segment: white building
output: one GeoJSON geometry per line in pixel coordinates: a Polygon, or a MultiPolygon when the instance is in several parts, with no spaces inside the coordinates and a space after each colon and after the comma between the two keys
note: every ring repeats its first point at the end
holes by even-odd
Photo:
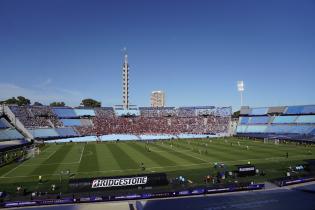
{"type": "Polygon", "coordinates": [[[150,97],[151,103],[151,107],[164,107],[165,105],[165,93],[162,91],[153,91],[151,94],[151,99],[150,97]]]}

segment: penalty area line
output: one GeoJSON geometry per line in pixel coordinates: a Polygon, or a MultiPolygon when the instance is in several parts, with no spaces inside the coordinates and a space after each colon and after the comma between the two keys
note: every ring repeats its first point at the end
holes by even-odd
{"type": "Polygon", "coordinates": [[[80,158],[78,162],[78,163],[82,163],[81,162],[84,152],[86,144],[84,144],[84,146],[82,150],[80,158]]]}

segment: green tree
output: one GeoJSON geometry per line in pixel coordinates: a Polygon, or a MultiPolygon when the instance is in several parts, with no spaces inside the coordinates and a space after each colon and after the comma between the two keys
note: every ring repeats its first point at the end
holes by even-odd
{"type": "Polygon", "coordinates": [[[18,96],[17,98],[18,102],[18,105],[21,106],[26,105],[30,105],[31,104],[30,100],[22,96],[18,96]]]}
{"type": "Polygon", "coordinates": [[[2,104],[15,104],[21,106],[26,105],[30,105],[31,101],[30,103],[30,100],[22,96],[18,96],[17,98],[13,97],[6,100],[0,102],[2,104]]]}
{"type": "Polygon", "coordinates": [[[101,107],[101,102],[95,100],[90,98],[86,99],[83,99],[80,105],[83,105],[85,107],[101,107]]]}
{"type": "Polygon", "coordinates": [[[2,103],[0,104],[19,104],[16,102],[18,102],[16,98],[14,97],[11,98],[0,102],[2,103]]]}
{"type": "Polygon", "coordinates": [[[54,102],[50,103],[50,106],[59,107],[64,107],[65,105],[65,103],[63,102],[54,102]]]}
{"type": "Polygon", "coordinates": [[[238,118],[240,114],[240,111],[237,111],[233,113],[232,117],[234,118],[238,118]]]}

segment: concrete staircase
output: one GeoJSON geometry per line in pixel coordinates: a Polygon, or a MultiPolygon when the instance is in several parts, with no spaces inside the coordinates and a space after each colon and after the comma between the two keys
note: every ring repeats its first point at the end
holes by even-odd
{"type": "Polygon", "coordinates": [[[11,124],[24,136],[27,140],[31,140],[35,138],[33,136],[25,127],[15,115],[7,105],[3,106],[3,113],[7,116],[10,121],[11,124]]]}

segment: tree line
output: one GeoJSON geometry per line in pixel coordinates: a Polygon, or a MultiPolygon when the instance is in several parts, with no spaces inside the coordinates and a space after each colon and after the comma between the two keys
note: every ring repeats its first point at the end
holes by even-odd
{"type": "MultiPolygon", "coordinates": [[[[14,97],[1,101],[0,100],[0,104],[12,105],[16,105],[21,106],[31,105],[31,101],[27,98],[23,96],[17,96],[19,97],[14,97]]],[[[83,99],[80,104],[81,106],[88,107],[101,107],[101,102],[90,98],[86,98],[88,99],[83,99]]],[[[61,101],[56,101],[49,104],[49,105],[53,107],[62,107],[66,106],[65,102],[61,101]]],[[[33,105],[38,106],[43,106],[43,104],[39,102],[35,101],[33,104],[33,105]]]]}

